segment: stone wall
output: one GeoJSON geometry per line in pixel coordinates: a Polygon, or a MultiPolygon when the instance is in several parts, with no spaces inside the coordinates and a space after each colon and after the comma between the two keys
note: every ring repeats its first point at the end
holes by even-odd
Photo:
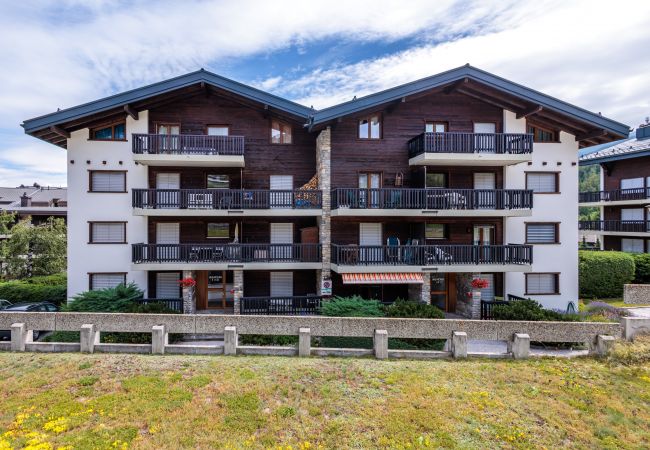
{"type": "Polygon", "coordinates": [[[240,314],[240,308],[241,298],[243,295],[244,285],[244,281],[243,270],[239,269],[240,270],[233,270],[233,306],[234,314],[240,314]]]}
{"type": "Polygon", "coordinates": [[[623,297],[624,303],[629,304],[650,304],[650,284],[624,284],[624,293],[623,297]]]}
{"type": "Polygon", "coordinates": [[[319,271],[319,276],[317,280],[317,291],[320,296],[321,290],[321,281],[325,279],[331,279],[331,183],[331,129],[328,127],[319,133],[316,142],[316,160],[319,188],[322,193],[322,214],[318,221],[319,225],[320,242],[322,246],[322,270],[319,271]]]}
{"type": "Polygon", "coordinates": [[[472,295],[471,297],[472,290],[471,286],[472,278],[472,274],[466,273],[458,273],[456,276],[456,288],[457,292],[456,313],[461,316],[469,318],[472,318],[472,295]]]}

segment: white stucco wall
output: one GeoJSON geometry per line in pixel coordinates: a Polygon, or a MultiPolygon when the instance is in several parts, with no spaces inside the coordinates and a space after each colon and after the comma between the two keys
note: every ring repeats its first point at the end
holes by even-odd
{"type": "Polygon", "coordinates": [[[72,132],[68,142],[67,168],[68,198],[68,297],[89,289],[89,272],[127,272],[127,282],[133,281],[146,291],[146,271],[131,271],[131,243],[147,242],[147,232],[146,217],[132,215],[131,192],[132,188],[147,188],[147,172],[145,166],[135,165],[132,155],[131,133],[148,133],[148,111],[141,111],[137,122],[128,116],[126,122],[127,142],[105,142],[88,140],[89,132],[88,128],[72,132]],[[89,244],[89,221],[127,221],[126,234],[128,244],[89,244]],[[89,193],[89,170],[126,170],[127,193],[89,193]]]}
{"type": "MultiPolygon", "coordinates": [[[[533,245],[533,263],[531,273],[560,273],[559,280],[560,295],[530,295],[548,308],[566,310],[569,302],[573,302],[577,307],[578,293],[578,258],[577,243],[579,239],[578,226],[578,143],[571,134],[560,132],[560,143],[534,143],[532,166],[525,163],[510,166],[505,169],[505,189],[525,189],[525,171],[544,171],[559,172],[559,186],[560,194],[534,194],[532,215],[528,217],[514,217],[505,219],[505,243],[521,244],[525,242],[525,222],[560,222],[559,231],[560,245],[533,245]]],[[[505,294],[523,295],[525,291],[525,275],[521,273],[505,273],[505,294]]],[[[525,119],[516,119],[515,113],[504,110],[504,133],[525,133],[525,119]]]]}

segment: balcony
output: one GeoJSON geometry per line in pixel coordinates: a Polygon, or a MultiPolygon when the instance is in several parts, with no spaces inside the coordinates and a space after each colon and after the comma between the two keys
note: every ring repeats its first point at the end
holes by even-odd
{"type": "Polygon", "coordinates": [[[244,136],[177,135],[145,134],[133,134],[132,145],[133,157],[136,162],[146,165],[169,166],[194,166],[199,167],[203,166],[222,167],[244,167],[244,136]]]}
{"type": "Polygon", "coordinates": [[[433,216],[437,217],[448,216],[465,217],[488,216],[530,216],[533,204],[533,195],[531,190],[515,190],[447,189],[388,188],[376,189],[340,188],[332,190],[332,216],[433,216]]]}
{"type": "Polygon", "coordinates": [[[322,207],[322,195],[320,190],[265,190],[245,189],[241,190],[229,189],[132,189],[132,204],[135,215],[160,216],[313,216],[320,216],[322,207]]]}
{"type": "Polygon", "coordinates": [[[579,231],[593,232],[595,234],[602,234],[626,236],[645,236],[650,235],[650,221],[642,220],[604,220],[600,221],[579,221],[579,231]]]}
{"type": "Polygon", "coordinates": [[[605,206],[628,205],[642,205],[650,203],[650,188],[633,188],[629,189],[624,189],[604,191],[584,192],[579,194],[579,202],[581,206],[605,206]]]}
{"type": "Polygon", "coordinates": [[[533,140],[533,134],[495,133],[464,133],[458,132],[436,133],[423,133],[408,141],[409,165],[466,166],[504,166],[532,160],[533,140]]]}
{"type": "Polygon", "coordinates": [[[321,269],[321,244],[218,244],[206,243],[172,244],[148,244],[140,243],[132,245],[132,256],[133,270],[221,270],[244,269],[252,270],[287,269],[321,269]]]}
{"type": "Polygon", "coordinates": [[[368,246],[348,245],[339,245],[333,244],[332,249],[333,270],[339,273],[388,272],[412,272],[412,270],[450,272],[472,272],[476,271],[491,272],[528,272],[532,263],[532,245],[423,245],[368,246]]]}
{"type": "Polygon", "coordinates": [[[322,300],[322,296],[288,296],[286,297],[242,297],[240,300],[240,314],[245,315],[319,315],[322,300]]]}

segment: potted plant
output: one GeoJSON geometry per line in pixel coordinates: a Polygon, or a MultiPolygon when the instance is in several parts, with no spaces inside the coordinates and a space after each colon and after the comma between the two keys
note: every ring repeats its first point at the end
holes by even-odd
{"type": "Polygon", "coordinates": [[[485,288],[489,287],[489,281],[486,279],[478,278],[472,279],[471,286],[473,290],[472,295],[473,302],[480,303],[481,297],[481,289],[485,289],[485,288]]]}
{"type": "Polygon", "coordinates": [[[179,280],[179,284],[183,290],[184,301],[188,303],[193,301],[194,297],[194,292],[196,284],[196,280],[190,277],[179,280]]]}

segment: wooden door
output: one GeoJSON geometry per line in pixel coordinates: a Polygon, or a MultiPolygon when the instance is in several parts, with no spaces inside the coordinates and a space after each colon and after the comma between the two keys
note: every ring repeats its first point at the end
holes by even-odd
{"type": "Polygon", "coordinates": [[[196,272],[196,286],[195,290],[196,300],[196,310],[204,310],[208,308],[208,272],[204,270],[196,272]]]}
{"type": "Polygon", "coordinates": [[[456,280],[456,273],[438,273],[436,274],[431,274],[431,304],[438,307],[446,312],[454,313],[456,310],[457,297],[456,280]]]}

